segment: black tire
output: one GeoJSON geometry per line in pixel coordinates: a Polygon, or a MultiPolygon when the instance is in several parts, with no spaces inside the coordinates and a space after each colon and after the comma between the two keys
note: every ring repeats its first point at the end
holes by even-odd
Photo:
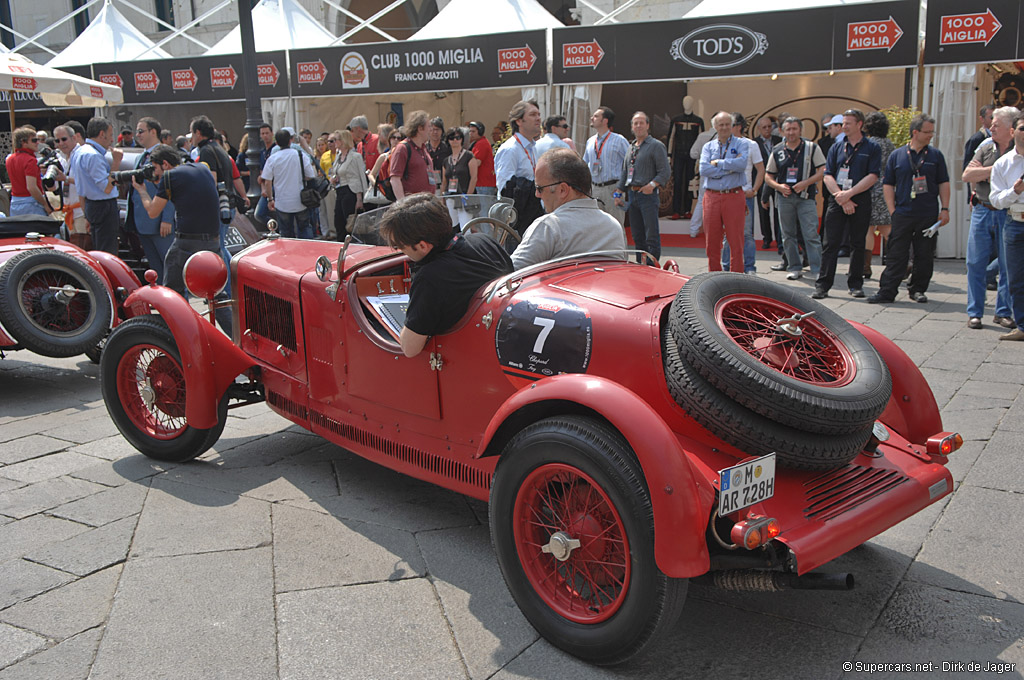
{"type": "Polygon", "coordinates": [[[106,285],[99,275],[81,260],[62,252],[48,249],[32,249],[11,257],[0,269],[0,320],[22,346],[38,354],[51,357],[71,357],[82,353],[95,346],[109,330],[111,322],[111,304],[106,285]],[[77,291],[69,296],[50,288],[69,286],[77,291]]]}
{"type": "Polygon", "coordinates": [[[567,416],[539,421],[517,434],[506,447],[496,470],[490,498],[490,532],[500,567],[511,594],[530,623],[552,644],[593,664],[608,665],[623,663],[659,639],[679,618],[689,581],[666,577],[655,564],[653,515],[649,494],[637,461],[625,440],[606,425],[584,417],[567,416]],[[582,541],[562,561],[539,548],[557,534],[582,541]],[[557,584],[566,582],[566,571],[573,575],[573,588],[560,588],[557,584]],[[551,534],[551,524],[569,529],[551,534]],[[566,527],[570,517],[576,528],[566,527]]]}
{"type": "Polygon", "coordinates": [[[765,417],[805,431],[827,434],[850,434],[872,424],[888,403],[892,388],[891,377],[883,360],[864,336],[833,311],[793,289],[763,279],[737,274],[708,272],[691,278],[679,291],[670,309],[670,327],[681,356],[705,379],[730,398],[765,417]],[[775,328],[775,320],[813,311],[814,315],[800,324],[800,336],[791,336],[775,328]]]}
{"type": "Polygon", "coordinates": [[[670,392],[677,404],[686,410],[693,419],[713,434],[747,454],[762,455],[775,452],[780,465],[795,469],[818,470],[830,470],[846,464],[863,450],[872,432],[870,425],[854,433],[841,435],[828,435],[807,432],[777,423],[737,403],[716,389],[681,358],[669,328],[665,325],[662,331],[662,344],[666,379],[670,392]]]}
{"type": "Polygon", "coordinates": [[[218,439],[226,423],[228,398],[225,393],[218,406],[218,422],[213,428],[199,429],[187,425],[184,416],[184,381],[179,352],[172,334],[160,316],[148,315],[133,318],[119,325],[106,340],[100,363],[100,375],[102,392],[108,412],[120,432],[135,448],[148,457],[166,462],[183,462],[194,459],[210,448],[218,439]],[[144,377],[145,385],[139,380],[144,377]]]}

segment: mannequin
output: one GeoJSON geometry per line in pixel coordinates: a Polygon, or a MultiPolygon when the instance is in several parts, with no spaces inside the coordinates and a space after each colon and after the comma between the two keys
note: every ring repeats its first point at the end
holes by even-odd
{"type": "Polygon", "coordinates": [[[699,134],[705,130],[704,121],[693,112],[696,102],[693,96],[687,95],[682,98],[683,113],[672,118],[670,122],[670,134],[668,148],[672,162],[674,184],[673,189],[673,212],[671,219],[680,219],[681,213],[684,219],[689,219],[692,214],[692,196],[689,190],[690,181],[695,175],[695,164],[690,155],[690,149],[699,134]]]}

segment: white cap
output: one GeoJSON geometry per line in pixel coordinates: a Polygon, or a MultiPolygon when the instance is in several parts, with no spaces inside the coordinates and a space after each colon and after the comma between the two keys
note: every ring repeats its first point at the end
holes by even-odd
{"type": "Polygon", "coordinates": [[[828,125],[842,125],[844,121],[844,116],[841,114],[837,114],[829,121],[828,125]]]}

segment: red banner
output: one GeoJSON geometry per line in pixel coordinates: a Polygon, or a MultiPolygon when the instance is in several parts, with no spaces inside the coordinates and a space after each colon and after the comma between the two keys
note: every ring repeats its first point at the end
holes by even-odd
{"type": "Polygon", "coordinates": [[[990,9],[983,13],[949,15],[941,17],[940,39],[939,44],[943,46],[976,43],[988,44],[1002,26],[990,9]]]}
{"type": "Polygon", "coordinates": [[[171,70],[172,90],[194,90],[198,82],[197,73],[190,67],[186,69],[171,70]]]}
{"type": "Polygon", "coordinates": [[[145,72],[136,72],[132,75],[134,76],[135,88],[137,92],[156,92],[159,85],[159,79],[154,71],[150,70],[145,72]]]}
{"type": "Polygon", "coordinates": [[[895,20],[890,16],[887,20],[858,22],[849,23],[847,30],[847,51],[883,49],[890,52],[903,34],[902,30],[895,20]]]}
{"type": "Polygon", "coordinates": [[[562,68],[590,67],[596,69],[605,54],[596,39],[589,42],[571,43],[567,43],[563,45],[563,59],[562,68]]]}
{"type": "Polygon", "coordinates": [[[257,66],[258,85],[272,87],[277,85],[280,73],[275,63],[271,62],[270,64],[262,64],[257,66]]]}
{"type": "Polygon", "coordinates": [[[314,62],[298,62],[297,67],[298,77],[297,84],[322,84],[326,78],[327,74],[327,70],[322,60],[318,60],[314,62]]]}
{"type": "Polygon", "coordinates": [[[237,81],[237,73],[232,65],[225,67],[214,67],[210,69],[211,86],[214,88],[234,88],[237,81]]]}
{"type": "Polygon", "coordinates": [[[536,60],[536,56],[529,44],[522,47],[509,48],[498,50],[498,72],[503,73],[524,72],[529,73],[536,60]]]}

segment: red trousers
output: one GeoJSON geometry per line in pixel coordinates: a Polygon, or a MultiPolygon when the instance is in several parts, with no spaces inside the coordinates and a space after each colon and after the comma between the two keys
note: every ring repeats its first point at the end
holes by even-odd
{"type": "Polygon", "coordinates": [[[703,224],[706,235],[706,250],[709,261],[709,271],[722,271],[721,256],[723,232],[728,241],[731,254],[730,261],[730,271],[744,273],[743,253],[746,204],[744,193],[740,190],[729,193],[722,193],[709,189],[705,189],[703,201],[703,224]]]}

